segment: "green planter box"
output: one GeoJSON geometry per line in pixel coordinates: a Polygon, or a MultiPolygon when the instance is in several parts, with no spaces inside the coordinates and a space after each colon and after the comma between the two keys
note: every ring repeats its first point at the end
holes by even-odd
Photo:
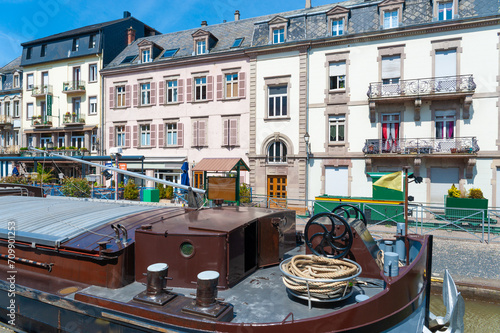
{"type": "Polygon", "coordinates": [[[159,190],[157,189],[145,189],[143,193],[143,202],[159,202],[159,190]]]}
{"type": "Polygon", "coordinates": [[[446,205],[445,214],[446,219],[458,220],[456,219],[473,220],[479,220],[486,219],[487,215],[488,199],[480,199],[460,198],[446,197],[445,207],[446,205]],[[462,208],[460,209],[452,209],[454,208],[462,208]]]}

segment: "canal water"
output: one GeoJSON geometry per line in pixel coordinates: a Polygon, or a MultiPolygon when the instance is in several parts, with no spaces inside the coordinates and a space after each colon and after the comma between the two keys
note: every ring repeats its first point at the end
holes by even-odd
{"type": "MultiPolygon", "coordinates": [[[[492,303],[474,300],[465,299],[465,307],[464,326],[465,324],[464,333],[500,333],[500,303],[492,303]]],[[[433,313],[439,316],[444,316],[446,312],[441,295],[431,295],[430,310],[433,313]]]]}

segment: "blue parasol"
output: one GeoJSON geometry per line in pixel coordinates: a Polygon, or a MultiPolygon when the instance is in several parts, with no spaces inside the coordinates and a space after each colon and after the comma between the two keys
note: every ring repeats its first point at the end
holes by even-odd
{"type": "Polygon", "coordinates": [[[181,165],[181,169],[183,172],[181,176],[181,185],[190,186],[189,181],[189,177],[188,173],[189,169],[189,165],[188,162],[184,162],[182,166],[181,165]]]}

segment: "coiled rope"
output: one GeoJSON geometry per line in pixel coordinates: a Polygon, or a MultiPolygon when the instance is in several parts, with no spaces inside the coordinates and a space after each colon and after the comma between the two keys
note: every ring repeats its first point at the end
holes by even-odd
{"type": "Polygon", "coordinates": [[[297,294],[307,296],[309,295],[319,299],[330,299],[339,298],[344,296],[351,291],[353,284],[351,280],[339,281],[335,281],[335,279],[341,279],[356,275],[358,272],[358,267],[352,263],[342,260],[328,258],[324,257],[303,255],[298,255],[293,257],[290,261],[283,266],[283,270],[290,275],[302,278],[306,278],[308,280],[295,279],[287,276],[283,276],[283,281],[285,286],[297,294]],[[332,280],[327,282],[321,281],[314,281],[315,279],[332,280]]]}

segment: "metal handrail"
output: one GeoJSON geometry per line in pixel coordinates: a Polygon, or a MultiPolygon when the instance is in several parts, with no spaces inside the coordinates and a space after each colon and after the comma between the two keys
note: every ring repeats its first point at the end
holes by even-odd
{"type": "Polygon", "coordinates": [[[452,154],[456,153],[467,154],[476,154],[480,149],[478,145],[476,137],[457,137],[455,138],[446,139],[428,138],[411,138],[383,140],[384,139],[367,139],[362,150],[364,154],[384,154],[388,153],[409,154],[452,154]]]}

